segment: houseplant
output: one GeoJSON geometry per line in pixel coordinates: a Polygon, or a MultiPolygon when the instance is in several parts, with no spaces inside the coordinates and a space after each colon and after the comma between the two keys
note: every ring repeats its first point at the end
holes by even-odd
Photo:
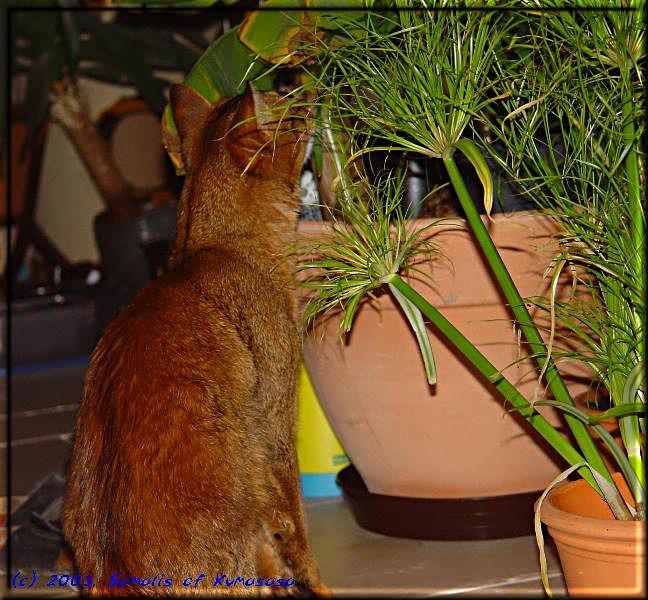
{"type": "MultiPolygon", "coordinates": [[[[385,309],[378,314],[364,306],[341,358],[317,342],[319,334],[305,342],[306,363],[314,369],[318,391],[353,460],[372,492],[433,498],[501,496],[538,490],[559,471],[512,419],[502,419],[502,407],[491,400],[498,395],[450,349],[442,348],[445,372],[454,374],[441,382],[436,395],[431,395],[420,376],[417,381],[418,363],[410,349],[391,375],[389,348],[398,330],[389,326],[392,318],[398,323],[401,317],[385,309]],[[364,373],[345,393],[329,389],[335,382],[333,374],[350,381],[352,370],[364,373]],[[378,379],[362,361],[380,360],[375,371],[390,372],[389,376],[378,379]],[[360,345],[365,329],[375,330],[370,343],[360,345]],[[435,402],[453,406],[436,417],[435,402]],[[379,343],[381,326],[391,339],[379,343]],[[440,454],[453,457],[453,461],[429,459],[440,454]],[[459,434],[456,422],[471,423],[459,434]],[[369,411],[377,404],[375,419],[369,411]],[[407,400],[395,402],[401,393],[407,400]],[[347,425],[348,435],[339,429],[347,425]],[[412,417],[406,419],[411,404],[412,417]]],[[[382,14],[365,19],[363,37],[340,42],[341,35],[310,53],[320,58],[311,73],[330,100],[339,122],[349,121],[358,128],[348,134],[356,139],[379,136],[398,120],[409,128],[396,142],[380,140],[359,150],[356,155],[381,149],[402,149],[441,159],[447,138],[460,137],[469,120],[469,113],[487,102],[489,65],[496,57],[487,45],[505,36],[507,24],[475,14],[470,24],[456,34],[446,12],[434,26],[408,19],[408,13],[382,14]],[[470,64],[470,86],[456,91],[465,97],[446,99],[439,73],[425,73],[431,47],[440,58],[440,69],[460,71],[470,64]],[[447,119],[447,126],[456,131],[428,130],[417,113],[424,97],[436,113],[428,118],[447,119]],[[382,111],[373,123],[363,119],[363,105],[382,111]],[[402,111],[397,117],[376,106],[392,102],[402,111]],[[480,47],[462,47],[462,41],[474,34],[480,47]],[[469,104],[464,113],[453,108],[452,102],[469,104]],[[418,140],[411,131],[424,124],[418,140]],[[417,34],[400,34],[411,27],[417,34]],[[372,63],[381,76],[373,76],[372,63]]],[[[456,255],[458,277],[435,291],[437,306],[441,295],[444,314],[463,328],[468,327],[481,347],[501,368],[515,358],[515,342],[498,289],[484,273],[478,253],[470,254],[472,245],[469,233],[456,242],[461,234],[445,232],[438,235],[456,255]]],[[[508,246],[507,262],[523,271],[538,269],[532,257],[520,250],[534,243],[531,239],[543,226],[539,219],[527,218],[515,226],[498,219],[495,234],[499,245],[508,246]]],[[[482,236],[488,237],[473,204],[464,191],[462,204],[474,223],[480,222],[482,236]]],[[[343,14],[335,17],[342,32],[352,29],[343,14]]],[[[527,276],[526,289],[533,289],[539,281],[527,276]]],[[[523,391],[530,394],[535,382],[527,379],[523,391]]],[[[404,353],[399,339],[393,357],[404,353]]],[[[459,143],[470,150],[468,140],[459,143]]],[[[481,175],[488,172],[480,162],[481,175]]],[[[519,298],[508,304],[522,304],[519,298]]],[[[351,316],[343,324],[348,327],[351,316]]]]}
{"type": "MultiPolygon", "coordinates": [[[[549,12],[529,21],[525,33],[513,53],[507,71],[511,79],[527,83],[504,101],[507,118],[492,123],[491,133],[506,151],[496,155],[497,160],[561,227],[560,250],[551,266],[554,279],[564,269],[571,269],[591,296],[587,304],[558,302],[551,298],[538,300],[540,305],[582,342],[574,349],[561,348],[558,342],[547,351],[555,357],[586,363],[612,408],[605,413],[616,416],[620,438],[616,440],[628,461],[616,479],[627,500],[634,504],[638,521],[609,524],[610,512],[583,482],[572,482],[549,492],[546,502],[538,504],[539,513],[557,542],[570,591],[589,594],[602,588],[614,594],[640,591],[644,584],[639,577],[643,561],[637,551],[645,535],[645,423],[643,414],[645,366],[645,196],[645,158],[639,143],[646,126],[640,98],[644,87],[637,67],[645,61],[643,3],[632,3],[622,12],[595,11],[564,15],[554,20],[549,12]],[[596,554],[604,551],[617,558],[610,572],[603,569],[596,554]],[[634,403],[640,404],[638,414],[622,413],[634,403]],[[620,559],[623,546],[631,550],[630,558],[620,559]],[[599,548],[592,554],[592,537],[599,548]]],[[[583,419],[583,413],[558,403],[552,404],[583,419]]],[[[609,449],[617,450],[609,436],[604,439],[609,449]]]]}
{"type": "Polygon", "coordinates": [[[164,27],[153,27],[132,14],[83,10],[60,10],[69,7],[81,8],[84,2],[52,2],[26,3],[11,12],[10,53],[13,77],[24,80],[25,93],[20,103],[27,125],[27,147],[43,122],[53,122],[65,132],[96,188],[106,210],[94,219],[94,232],[102,263],[102,278],[96,298],[98,329],[102,328],[151,276],[146,251],[160,239],[169,241],[168,228],[174,229],[175,207],[174,202],[154,204],[133,189],[114,160],[109,140],[103,135],[93,117],[86,87],[88,80],[126,86],[135,89],[151,112],[160,116],[166,102],[164,91],[169,79],[169,72],[186,69],[200,56],[200,46],[183,35],[183,24],[174,23],[174,31],[164,27]],[[129,53],[127,47],[137,46],[137,52],[129,53]]]}
{"type": "MultiPolygon", "coordinates": [[[[462,67],[460,50],[452,57],[460,59],[445,71],[429,59],[430,37],[435,25],[414,12],[401,19],[401,35],[388,40],[368,22],[368,43],[326,46],[321,72],[334,74],[322,85],[339,116],[356,124],[357,130],[391,148],[412,148],[435,153],[443,159],[477,240],[499,282],[555,399],[535,402],[562,409],[584,458],[536,414],[534,405],[520,395],[451,324],[384,263],[383,271],[375,267],[359,276],[369,283],[355,288],[346,305],[345,324],[350,323],[360,294],[387,284],[413,302],[475,365],[491,376],[509,402],[543,431],[543,435],[603,497],[618,520],[627,520],[638,538],[645,525],[645,492],[642,437],[644,348],[643,325],[643,254],[645,230],[640,195],[643,162],[636,143],[641,129],[633,105],[639,88],[636,70],[641,58],[640,13],[629,11],[616,18],[590,12],[591,20],[542,18],[530,12],[509,22],[523,34],[500,50],[489,93],[476,98],[475,54],[462,67]],[[552,281],[556,281],[562,266],[580,264],[588,271],[594,304],[560,303],[551,297],[544,306],[585,343],[585,351],[558,354],[552,336],[545,346],[494,250],[466,195],[451,154],[457,149],[466,153],[489,183],[478,148],[463,136],[481,137],[476,117],[485,120],[486,104],[497,101],[510,108],[503,118],[495,111],[487,121],[490,130],[499,132],[499,140],[510,152],[507,165],[525,190],[554,208],[551,215],[566,229],[552,281]],[[558,356],[580,360],[590,365],[609,391],[615,407],[595,419],[576,409],[553,361],[558,356]],[[611,450],[634,499],[627,505],[602,461],[584,423],[593,428],[611,450]],[[597,422],[607,416],[619,417],[625,454],[597,422]],[[554,151],[550,131],[558,122],[564,149],[554,151]],[[573,102],[579,92],[586,98],[581,105],[573,102]],[[537,80],[534,61],[543,61],[537,80]],[[399,68],[389,68],[397,56],[399,68]],[[408,73],[399,80],[399,69],[408,73]],[[535,36],[530,44],[526,31],[535,36]],[[555,53],[546,58],[548,47],[555,53]],[[610,121],[601,117],[607,110],[610,121]],[[594,331],[589,336],[583,325],[594,331]],[[600,73],[608,65],[612,71],[600,73]]],[[[319,269],[320,296],[334,305],[335,281],[343,281],[348,289],[349,271],[340,266],[342,237],[311,265],[319,269]]],[[[468,34],[464,40],[472,53],[481,49],[479,35],[468,34]]],[[[641,589],[635,557],[633,590],[641,589]]],[[[370,254],[359,263],[373,264],[370,254]]],[[[355,153],[371,152],[368,145],[355,153]]]]}

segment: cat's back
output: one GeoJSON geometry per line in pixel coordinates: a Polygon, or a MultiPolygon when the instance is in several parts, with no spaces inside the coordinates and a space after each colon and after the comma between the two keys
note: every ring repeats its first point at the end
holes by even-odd
{"type": "MultiPolygon", "coordinates": [[[[122,569],[133,574],[144,566],[201,564],[201,541],[210,535],[222,538],[232,526],[241,531],[254,526],[264,491],[256,488],[263,480],[264,453],[258,439],[264,438],[252,398],[258,393],[258,356],[242,332],[247,326],[237,320],[242,312],[232,305],[236,290],[245,290],[243,265],[225,251],[200,254],[144,288],[129,307],[109,325],[93,354],[75,432],[75,459],[70,466],[65,529],[75,545],[80,568],[98,574],[122,569]],[[213,501],[225,489],[229,491],[227,504],[213,501]],[[121,556],[119,564],[111,562],[111,556],[121,556]],[[137,545],[133,546],[133,531],[137,531],[137,545]],[[220,278],[240,280],[215,283],[220,278]],[[239,477],[249,483],[241,487],[239,477]]],[[[233,303],[246,301],[240,295],[233,303]]]]}

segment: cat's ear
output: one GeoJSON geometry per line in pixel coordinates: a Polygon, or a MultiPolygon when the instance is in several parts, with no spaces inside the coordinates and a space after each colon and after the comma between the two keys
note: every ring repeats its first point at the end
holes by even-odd
{"type": "Polygon", "coordinates": [[[202,130],[206,119],[213,108],[211,104],[191,88],[181,84],[175,84],[170,87],[169,94],[174,121],[179,134],[183,159],[186,165],[190,166],[190,151],[196,138],[202,130]]]}
{"type": "Polygon", "coordinates": [[[241,97],[232,121],[232,128],[227,137],[230,153],[237,165],[248,172],[261,172],[266,175],[272,169],[272,153],[273,139],[279,118],[276,110],[272,110],[278,99],[276,94],[268,92],[260,92],[250,83],[241,97]]]}

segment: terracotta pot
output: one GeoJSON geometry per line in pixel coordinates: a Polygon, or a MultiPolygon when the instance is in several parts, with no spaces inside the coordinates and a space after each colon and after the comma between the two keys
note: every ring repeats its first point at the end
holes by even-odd
{"type": "MultiPolygon", "coordinates": [[[[342,344],[338,331],[339,319],[329,319],[304,341],[304,359],[318,397],[340,441],[371,492],[388,495],[428,498],[459,498],[504,495],[540,490],[559,473],[554,454],[524,421],[508,410],[495,387],[478,374],[451,346],[429,329],[438,369],[438,381],[434,389],[428,386],[416,341],[404,317],[386,293],[374,303],[361,306],[348,339],[342,344]]],[[[419,280],[413,284],[499,368],[504,368],[518,358],[518,346],[508,310],[477,249],[464,220],[455,219],[435,229],[434,239],[450,261],[434,261],[430,265],[434,288],[419,280]]],[[[548,246],[542,253],[534,250],[556,232],[550,220],[528,213],[516,213],[514,217],[498,215],[488,227],[523,296],[543,294],[549,284],[541,276],[556,246],[548,246]]],[[[520,384],[522,392],[530,399],[536,387],[536,373],[529,360],[504,371],[510,380],[520,384]]],[[[301,229],[302,236],[322,235],[322,225],[303,223],[301,229]]],[[[555,424],[561,423],[559,417],[545,407],[540,410],[555,424]]]]}
{"type": "MultiPolygon", "coordinates": [[[[615,520],[608,506],[585,480],[562,483],[549,493],[542,505],[540,515],[557,547],[569,594],[581,596],[645,596],[645,522],[615,520]]],[[[631,501],[631,495],[621,475],[614,474],[615,481],[620,484],[625,498],[631,501]]]]}

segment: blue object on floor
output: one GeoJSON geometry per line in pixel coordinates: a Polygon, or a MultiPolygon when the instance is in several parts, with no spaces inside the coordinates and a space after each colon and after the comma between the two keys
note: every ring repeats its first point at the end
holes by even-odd
{"type": "MultiPolygon", "coordinates": [[[[46,362],[22,365],[12,366],[10,370],[12,375],[34,373],[41,372],[53,369],[81,366],[88,366],[90,357],[86,355],[80,357],[46,362]]],[[[0,368],[0,378],[6,377],[8,369],[0,368]]]]}
{"type": "Polygon", "coordinates": [[[302,496],[306,498],[329,497],[334,497],[341,496],[341,490],[336,484],[337,473],[302,473],[300,476],[302,496]]]}

